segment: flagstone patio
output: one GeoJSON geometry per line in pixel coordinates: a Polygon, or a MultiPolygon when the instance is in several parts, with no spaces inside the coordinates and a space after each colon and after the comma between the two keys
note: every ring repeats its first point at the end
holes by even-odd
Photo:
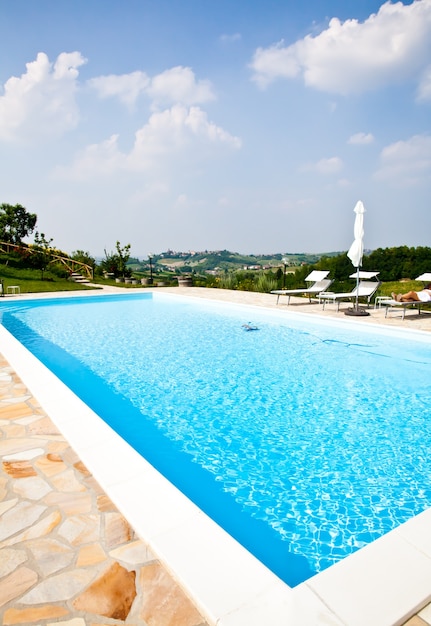
{"type": "Polygon", "coordinates": [[[115,507],[54,425],[4,359],[0,356],[0,453],[2,461],[0,475],[0,619],[2,625],[59,624],[70,626],[94,626],[98,624],[120,624],[150,626],[205,626],[206,622],[172,576],[153,554],[115,507]]]}

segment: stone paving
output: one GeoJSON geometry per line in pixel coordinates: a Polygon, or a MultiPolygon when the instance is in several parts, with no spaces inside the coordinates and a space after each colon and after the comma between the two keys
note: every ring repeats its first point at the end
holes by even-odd
{"type": "MultiPolygon", "coordinates": [[[[146,626],[209,626],[173,577],[139,537],[109,499],[3,357],[0,355],[0,620],[2,625],[67,626],[125,625],[146,626]]],[[[274,306],[274,298],[266,294],[182,288],[181,294],[219,299],[260,306],[274,306]]],[[[384,319],[384,312],[376,310],[364,322],[381,323],[431,331],[431,315],[410,314],[402,323],[399,316],[384,319]]],[[[405,626],[431,626],[431,604],[406,622],[405,626]]],[[[322,314],[320,307],[305,304],[298,299],[298,306],[290,309],[322,314]]],[[[335,315],[334,311],[326,309],[324,315],[335,315]]]]}
{"type": "Polygon", "coordinates": [[[5,625],[40,625],[87,626],[123,624],[141,626],[206,626],[206,622],[173,578],[124,519],[29,392],[4,359],[0,356],[0,624],[5,625]]]}

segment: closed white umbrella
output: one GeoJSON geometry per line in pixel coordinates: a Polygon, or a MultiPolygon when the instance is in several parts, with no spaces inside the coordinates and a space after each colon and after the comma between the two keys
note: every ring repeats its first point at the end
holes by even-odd
{"type": "Polygon", "coordinates": [[[355,268],[359,268],[362,264],[363,248],[363,242],[364,230],[363,226],[365,209],[362,201],[358,201],[354,209],[356,216],[354,226],[354,240],[347,254],[355,268]]]}
{"type": "Polygon", "coordinates": [[[354,209],[356,216],[354,226],[354,240],[347,254],[353,265],[357,270],[356,301],[356,310],[350,309],[349,314],[364,315],[368,314],[365,311],[359,310],[358,302],[359,278],[359,269],[362,263],[364,245],[363,244],[364,230],[363,226],[365,209],[362,201],[358,201],[354,209]]]}

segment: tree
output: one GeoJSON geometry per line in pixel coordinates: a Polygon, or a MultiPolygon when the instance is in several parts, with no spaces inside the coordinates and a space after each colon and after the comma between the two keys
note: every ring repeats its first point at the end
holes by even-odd
{"type": "Polygon", "coordinates": [[[22,239],[33,232],[37,221],[37,215],[28,212],[21,204],[12,205],[4,203],[0,205],[0,241],[19,245],[22,243],[22,239]]]}
{"type": "Polygon", "coordinates": [[[102,272],[112,274],[116,277],[123,277],[130,276],[131,273],[129,268],[127,268],[127,263],[130,257],[130,243],[123,247],[122,248],[118,240],[116,243],[116,252],[107,253],[105,248],[105,259],[102,260],[100,264],[100,268],[102,272]]]}
{"type": "Polygon", "coordinates": [[[126,266],[128,261],[130,257],[130,249],[132,245],[128,244],[123,247],[122,248],[119,241],[116,242],[116,247],[118,259],[118,271],[121,276],[125,277],[127,273],[127,269],[126,266]]]}
{"type": "Polygon", "coordinates": [[[44,273],[52,257],[52,251],[51,244],[53,240],[52,238],[47,240],[44,233],[39,234],[36,230],[34,237],[34,244],[33,249],[37,251],[32,255],[31,260],[35,267],[41,271],[41,280],[45,279],[44,278],[44,273]]]}
{"type": "Polygon", "coordinates": [[[96,260],[92,257],[88,251],[78,250],[71,252],[71,256],[70,258],[74,260],[85,264],[90,266],[94,269],[96,265],[96,260]]]}

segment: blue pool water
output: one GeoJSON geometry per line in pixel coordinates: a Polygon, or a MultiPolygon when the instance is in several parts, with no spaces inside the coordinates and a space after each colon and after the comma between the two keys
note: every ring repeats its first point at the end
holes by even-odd
{"type": "Polygon", "coordinates": [[[409,336],[386,329],[339,323],[329,320],[312,321],[294,314],[242,308],[161,295],[127,295],[10,302],[1,305],[2,324],[138,451],[197,504],[292,587],[366,545],[431,505],[431,405],[430,401],[431,337],[413,333],[409,336]],[[249,322],[259,329],[248,333],[242,325],[249,322]]]}

